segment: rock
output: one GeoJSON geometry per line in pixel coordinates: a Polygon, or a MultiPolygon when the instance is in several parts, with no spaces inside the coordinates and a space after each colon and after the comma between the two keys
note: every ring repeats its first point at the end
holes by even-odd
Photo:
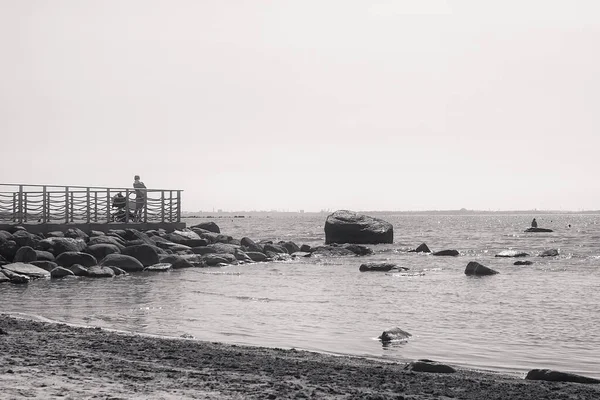
{"type": "Polygon", "coordinates": [[[465,274],[467,275],[476,276],[482,276],[498,274],[498,272],[482,265],[477,262],[469,262],[465,270],[465,274]]]}
{"type": "Polygon", "coordinates": [[[11,240],[8,240],[0,242],[0,255],[4,257],[6,260],[11,261],[13,260],[19,248],[19,247],[15,241],[11,240]]]}
{"type": "Polygon", "coordinates": [[[174,252],[189,252],[193,249],[188,246],[171,242],[156,242],[157,247],[161,248],[164,250],[166,250],[174,252]]]}
{"type": "Polygon", "coordinates": [[[570,382],[588,384],[600,384],[600,380],[576,374],[568,373],[547,369],[533,369],[528,372],[525,379],[530,380],[539,380],[557,382],[570,382]]]}
{"type": "Polygon", "coordinates": [[[75,264],[68,268],[68,269],[73,272],[75,276],[88,276],[88,269],[81,265],[75,264]]]}
{"type": "Polygon", "coordinates": [[[416,249],[412,250],[408,251],[410,252],[423,253],[431,253],[431,251],[428,246],[424,243],[421,243],[416,249]]]}
{"type": "Polygon", "coordinates": [[[168,263],[158,263],[144,268],[144,271],[155,272],[164,272],[172,270],[172,264],[168,263]]]}
{"type": "Polygon", "coordinates": [[[191,251],[195,254],[203,255],[208,254],[217,254],[217,250],[216,250],[209,246],[205,246],[207,247],[196,247],[191,249],[191,251]]]}
{"type": "Polygon", "coordinates": [[[36,254],[36,257],[37,261],[53,261],[55,260],[55,256],[50,252],[41,250],[35,250],[36,254]]]}
{"type": "MultiPolygon", "coordinates": [[[[100,260],[110,254],[117,254],[121,252],[121,248],[114,244],[102,243],[95,244],[89,245],[84,250],[84,252],[90,254],[98,260],[99,258],[100,260]]],[[[126,249],[123,246],[122,249],[126,249]]]]}
{"type": "Polygon", "coordinates": [[[433,256],[459,256],[459,252],[456,250],[443,250],[441,251],[440,251],[432,253],[433,256]]]}
{"type": "Polygon", "coordinates": [[[311,246],[307,245],[308,244],[304,244],[300,246],[300,251],[303,252],[310,252],[312,251],[311,246]]]}
{"type": "Polygon", "coordinates": [[[525,230],[525,232],[536,233],[553,232],[553,230],[551,229],[544,228],[530,227],[525,230]]]}
{"type": "Polygon", "coordinates": [[[89,238],[96,237],[105,236],[105,233],[101,231],[91,230],[89,236],[91,237],[89,238]]]}
{"type": "Polygon", "coordinates": [[[50,271],[51,277],[52,278],[54,279],[61,278],[68,276],[75,276],[75,275],[71,270],[61,267],[57,267],[50,271]]]}
{"type": "Polygon", "coordinates": [[[125,241],[123,240],[118,237],[112,236],[96,236],[98,237],[93,237],[88,241],[87,246],[88,247],[99,244],[110,244],[115,246],[119,248],[120,251],[124,249],[125,247],[125,241]]]}
{"type": "Polygon", "coordinates": [[[528,257],[529,255],[530,254],[524,252],[513,250],[504,250],[494,256],[497,257],[509,258],[528,257]]]}
{"type": "Polygon", "coordinates": [[[382,342],[399,341],[404,341],[411,337],[412,335],[398,327],[396,327],[383,331],[379,338],[382,342]]]}
{"type": "Polygon", "coordinates": [[[59,237],[65,237],[64,233],[61,231],[52,231],[47,233],[46,234],[46,238],[59,237]]]}
{"type": "Polygon", "coordinates": [[[154,245],[155,242],[151,240],[149,236],[144,233],[139,231],[135,229],[126,229],[123,238],[126,241],[140,240],[145,244],[154,245]]]}
{"type": "Polygon", "coordinates": [[[410,268],[403,267],[399,267],[397,264],[384,262],[371,262],[360,265],[359,271],[364,272],[374,271],[377,272],[385,272],[393,270],[407,270],[410,268]]]}
{"type": "Polygon", "coordinates": [[[50,251],[54,256],[58,256],[60,254],[64,252],[80,252],[84,250],[86,246],[86,244],[83,240],[79,239],[67,238],[62,238],[48,238],[40,241],[39,244],[41,250],[50,251]]]}
{"type": "Polygon", "coordinates": [[[18,249],[13,259],[14,262],[21,262],[28,263],[33,261],[37,261],[37,255],[35,250],[31,247],[27,246],[23,246],[18,249]]]}
{"type": "Polygon", "coordinates": [[[557,249],[550,249],[542,252],[539,256],[542,257],[554,257],[559,255],[559,250],[557,249]]]}
{"type": "Polygon", "coordinates": [[[32,247],[36,247],[41,239],[39,236],[30,233],[24,230],[20,230],[13,233],[12,238],[17,244],[20,247],[27,246],[32,247]]]}
{"type": "Polygon", "coordinates": [[[93,278],[105,278],[114,277],[115,275],[114,271],[109,267],[107,266],[101,266],[97,265],[91,267],[87,269],[88,275],[86,276],[93,278]]]}
{"type": "Polygon", "coordinates": [[[240,242],[241,244],[245,249],[248,254],[248,251],[252,252],[256,252],[263,253],[264,250],[263,247],[253,241],[249,238],[247,237],[243,237],[240,242]]]}
{"type": "Polygon", "coordinates": [[[284,242],[283,241],[278,244],[286,249],[288,254],[290,254],[301,251],[300,250],[300,248],[298,245],[291,241],[288,241],[284,242]]]}
{"type": "Polygon", "coordinates": [[[318,246],[312,250],[312,255],[318,257],[327,257],[348,256],[356,256],[356,254],[352,251],[340,246],[318,246]]]}
{"type": "Polygon", "coordinates": [[[345,244],[341,246],[345,249],[352,251],[355,255],[360,256],[370,255],[373,254],[373,250],[370,248],[362,245],[354,244],[345,244]]]}
{"type": "Polygon", "coordinates": [[[268,252],[282,254],[289,254],[287,249],[283,246],[277,244],[267,243],[263,245],[263,250],[265,254],[268,252]]]}
{"type": "Polygon", "coordinates": [[[2,241],[2,239],[7,240],[12,240],[12,234],[9,232],[4,230],[0,230],[0,241],[2,241]]]}
{"type": "Polygon", "coordinates": [[[245,253],[252,261],[257,262],[264,262],[269,260],[269,259],[264,253],[260,252],[249,251],[245,253]]]}
{"type": "Polygon", "coordinates": [[[122,269],[118,267],[114,266],[109,266],[107,267],[114,271],[115,276],[121,276],[128,275],[128,273],[122,269]]]}
{"type": "Polygon", "coordinates": [[[217,224],[211,221],[207,221],[209,222],[203,222],[193,226],[190,228],[197,228],[201,229],[218,234],[221,233],[220,229],[217,224]]]}
{"type": "Polygon", "coordinates": [[[250,263],[254,261],[245,253],[245,252],[240,249],[236,249],[233,255],[235,256],[235,258],[239,261],[248,262],[250,263]]]}
{"type": "Polygon", "coordinates": [[[532,261],[526,260],[524,261],[518,261],[514,262],[513,266],[514,265],[532,265],[533,263],[532,261]]]}
{"type": "MultiPolygon", "coordinates": [[[[3,269],[0,269],[1,272],[9,279],[11,283],[18,284],[20,284],[29,283],[30,279],[29,277],[21,274],[16,273],[12,271],[3,269]]],[[[49,276],[49,271],[48,274],[49,276]]]]}
{"type": "Polygon", "coordinates": [[[207,254],[202,257],[208,266],[214,266],[222,263],[225,264],[233,264],[237,263],[237,260],[234,255],[230,254],[207,254]]]}
{"type": "Polygon", "coordinates": [[[122,240],[126,240],[124,239],[127,234],[126,230],[120,229],[111,229],[107,231],[106,235],[108,236],[117,237],[121,239],[122,240]]]}
{"type": "Polygon", "coordinates": [[[25,263],[17,262],[18,263],[13,263],[2,266],[2,270],[12,272],[16,274],[24,275],[30,278],[50,278],[50,273],[43,269],[34,265],[25,263]]]}
{"type": "Polygon", "coordinates": [[[152,246],[145,244],[130,246],[125,248],[122,252],[122,254],[131,256],[138,260],[145,267],[154,265],[160,262],[156,246],[152,246]]]}
{"type": "MultiPolygon", "coordinates": [[[[182,258],[180,258],[171,263],[171,267],[174,269],[178,269],[189,268],[195,267],[196,266],[186,259],[182,258]]],[[[198,264],[202,264],[199,261],[198,264]]]]}
{"type": "Polygon", "coordinates": [[[241,250],[241,246],[231,245],[233,244],[219,243],[216,243],[205,246],[210,249],[214,250],[214,253],[221,254],[235,254],[237,250],[238,251],[241,250]]]}
{"type": "Polygon", "coordinates": [[[406,369],[417,372],[438,373],[453,373],[457,371],[451,366],[424,359],[422,360],[414,361],[408,364],[405,368],[406,369]]]}
{"type": "Polygon", "coordinates": [[[79,264],[85,267],[90,267],[98,264],[97,259],[92,255],[87,253],[81,252],[63,252],[57,256],[55,262],[60,266],[67,268],[75,264],[79,264]]]}
{"type": "Polygon", "coordinates": [[[87,241],[89,240],[89,236],[79,228],[70,228],[65,232],[64,236],[69,238],[78,239],[82,239],[83,241],[87,241]]]}
{"type": "Polygon", "coordinates": [[[1,268],[0,269],[0,284],[3,283],[10,282],[10,278],[4,274],[1,268]]]}
{"type": "Polygon", "coordinates": [[[183,245],[190,247],[190,248],[195,247],[199,247],[206,246],[209,244],[208,240],[201,238],[197,239],[182,239],[180,244],[183,245]]]}
{"type": "Polygon", "coordinates": [[[310,257],[313,255],[309,252],[305,252],[299,251],[291,254],[291,257],[294,258],[310,257]]]}
{"type": "Polygon", "coordinates": [[[58,267],[58,266],[59,265],[52,261],[34,261],[30,263],[49,272],[50,272],[54,269],[58,267]]]}
{"type": "Polygon", "coordinates": [[[327,217],[325,225],[326,244],[337,243],[376,244],[381,243],[393,243],[393,225],[385,221],[346,210],[338,210],[327,217]]]}
{"type": "Polygon", "coordinates": [[[133,257],[127,255],[121,254],[110,254],[100,261],[100,266],[115,266],[120,268],[127,272],[136,272],[141,271],[145,268],[142,263],[133,257]]]}

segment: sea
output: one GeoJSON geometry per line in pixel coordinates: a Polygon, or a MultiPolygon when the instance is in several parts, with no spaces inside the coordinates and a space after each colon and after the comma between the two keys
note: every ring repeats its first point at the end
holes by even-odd
{"type": "MultiPolygon", "coordinates": [[[[287,261],[177,270],[163,273],[141,273],[110,279],[37,280],[27,285],[0,284],[0,310],[68,323],[148,334],[241,345],[295,349],[400,362],[424,358],[473,369],[521,375],[534,368],[548,368],[600,378],[600,214],[502,214],[498,213],[414,214],[388,212],[370,214],[394,224],[394,244],[371,245],[374,255],[359,257],[309,257],[287,261]],[[410,269],[404,272],[359,272],[361,263],[386,261],[410,269]],[[412,335],[408,340],[384,344],[377,338],[384,330],[399,327],[412,335]],[[466,277],[464,269],[473,260],[500,272],[496,276],[466,277]],[[457,249],[461,255],[452,258],[407,252],[425,242],[431,250],[457,249]],[[550,233],[524,233],[535,215],[540,226],[554,230],[550,233]],[[495,255],[506,250],[517,250],[530,254],[524,258],[500,258],[495,255]],[[557,248],[559,256],[541,258],[542,251],[557,248]],[[516,260],[530,260],[534,264],[526,266],[513,265],[516,260]]],[[[241,213],[234,215],[205,215],[184,220],[188,226],[207,221],[214,221],[225,235],[255,240],[290,241],[315,246],[324,244],[326,213],[241,213]]]]}

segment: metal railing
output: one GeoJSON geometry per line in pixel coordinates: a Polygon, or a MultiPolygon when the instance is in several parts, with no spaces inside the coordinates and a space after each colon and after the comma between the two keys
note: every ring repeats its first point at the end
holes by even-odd
{"type": "Polygon", "coordinates": [[[161,189],[144,189],[146,199],[137,201],[136,190],[132,188],[120,188],[44,185],[12,184],[0,184],[0,221],[11,223],[45,223],[94,222],[98,223],[125,222],[180,222],[181,216],[181,190],[161,189]],[[114,198],[119,193],[124,196],[123,207],[115,207],[114,198]]]}

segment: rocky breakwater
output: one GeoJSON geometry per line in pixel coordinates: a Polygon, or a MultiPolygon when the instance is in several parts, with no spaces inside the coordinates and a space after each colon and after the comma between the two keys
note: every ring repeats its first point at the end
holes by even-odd
{"type": "Polygon", "coordinates": [[[365,244],[377,244],[382,243],[389,244],[393,243],[393,226],[389,222],[351,211],[345,210],[338,210],[328,216],[324,227],[326,238],[326,244],[338,243],[365,244]]]}
{"type": "Polygon", "coordinates": [[[284,261],[302,257],[359,256],[373,254],[370,248],[354,244],[336,244],[311,247],[307,245],[300,246],[291,241],[254,241],[247,237],[237,239],[221,233],[219,227],[212,222],[198,225],[179,231],[152,230],[143,232],[134,229],[110,230],[106,233],[93,231],[87,233],[75,228],[63,232],[50,232],[44,235],[33,234],[16,225],[11,232],[0,230],[0,282],[27,283],[33,279],[46,278],[67,278],[72,277],[105,278],[134,273],[154,273],[184,268],[213,267],[261,262],[284,261]]]}

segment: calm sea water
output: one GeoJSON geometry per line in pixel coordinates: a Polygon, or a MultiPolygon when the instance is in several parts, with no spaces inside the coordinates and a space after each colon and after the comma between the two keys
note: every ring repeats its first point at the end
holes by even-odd
{"type": "MultiPolygon", "coordinates": [[[[81,279],[36,281],[26,286],[0,284],[0,311],[32,314],[59,321],[170,336],[191,335],[197,339],[248,345],[289,348],[399,360],[428,358],[468,367],[521,374],[532,368],[551,368],[600,377],[600,215],[537,215],[540,226],[555,229],[554,233],[523,234],[533,216],[524,215],[438,216],[377,215],[392,223],[395,230],[395,244],[373,246],[375,254],[367,257],[313,258],[284,262],[173,271],[168,273],[142,274],[106,280],[81,279]],[[361,273],[358,266],[365,261],[389,261],[411,268],[409,273],[361,273]],[[383,329],[399,326],[413,335],[408,342],[385,347],[376,339],[383,329]],[[532,266],[513,266],[514,259],[495,258],[495,254],[508,248],[531,253],[532,266]],[[496,276],[477,278],[464,276],[464,269],[469,261],[477,261],[500,272],[496,276]],[[439,257],[405,252],[424,242],[433,250],[458,249],[460,257],[439,257]],[[559,257],[543,258],[537,254],[552,247],[561,251],[559,257]]],[[[224,233],[237,237],[248,236],[254,239],[287,240],[314,245],[323,243],[325,214],[272,215],[213,219],[224,233]]],[[[205,219],[188,219],[188,227],[205,219]]]]}

